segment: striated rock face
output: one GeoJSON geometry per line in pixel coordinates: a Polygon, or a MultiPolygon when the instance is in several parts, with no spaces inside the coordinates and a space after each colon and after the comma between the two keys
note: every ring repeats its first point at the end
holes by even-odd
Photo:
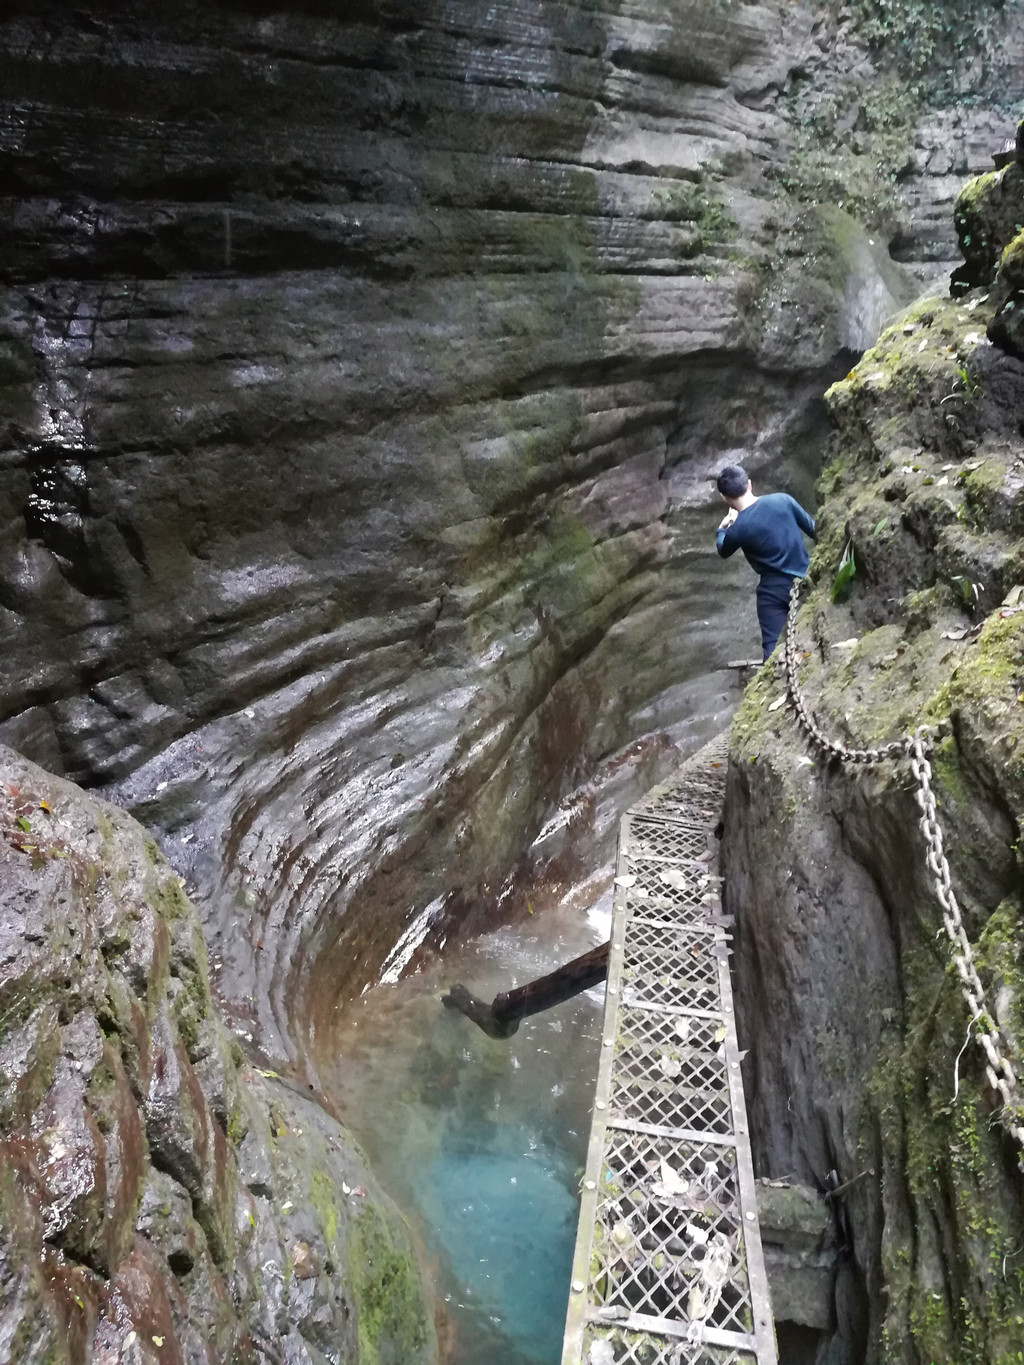
{"type": "Polygon", "coordinates": [[[714,560],[708,476],[728,453],[803,497],[817,468],[822,392],[954,246],[947,212],[955,181],[987,165],[1000,103],[1024,92],[1018,14],[941,5],[927,74],[886,52],[878,5],[655,1],[369,4],[95,3],[85,13],[53,0],[6,4],[0,23],[0,204],[6,244],[0,275],[0,614],[3,735],[18,748],[118,797],[150,824],[201,895],[219,984],[276,1052],[294,1052],[311,1019],[379,973],[402,933],[414,945],[516,910],[524,877],[565,885],[605,839],[624,783],[647,783],[732,703],[723,666],[756,639],[746,571],[714,560]],[[964,37],[985,30],[993,41],[982,59],[964,37]]]}
{"type": "MultiPolygon", "coordinates": [[[[750,1040],[747,1085],[762,1171],[846,1187],[840,1203],[843,1235],[832,1322],[821,1338],[818,1360],[1009,1365],[1019,1357],[1024,1317],[1024,1151],[1007,1131],[1024,1117],[1024,1089],[1005,1107],[987,1080],[925,853],[912,773],[906,760],[861,767],[825,759],[776,701],[784,693],[780,668],[768,668],[749,689],[733,730],[724,858],[729,902],[739,921],[737,964],[741,1036],[750,1040]]],[[[1024,780],[1024,363],[992,326],[1006,298],[995,264],[1015,260],[1024,201],[1017,163],[964,191],[989,253],[976,288],[955,299],[929,298],[903,315],[827,397],[835,425],[830,463],[821,480],[820,536],[797,626],[800,686],[825,733],[857,748],[901,739],[921,724],[946,727],[931,753],[932,781],[952,882],[986,1000],[974,1032],[990,1030],[1019,1078],[1024,1068],[1024,876],[1020,846],[1024,780]],[[848,543],[857,567],[847,601],[833,602],[833,576],[848,543]],[[1007,185],[1017,184],[1017,210],[1008,213],[1007,185]]]]}
{"type": "Polygon", "coordinates": [[[0,748],[0,1355],[5,1361],[194,1362],[431,1361],[436,1349],[407,1232],[333,1119],[299,1088],[249,1064],[213,1009],[200,921],[150,837],[125,814],[0,748]]]}

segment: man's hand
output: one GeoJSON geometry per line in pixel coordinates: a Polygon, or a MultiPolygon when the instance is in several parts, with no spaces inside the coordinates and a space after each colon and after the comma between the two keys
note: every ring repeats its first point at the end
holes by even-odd
{"type": "Polygon", "coordinates": [[[738,516],[737,509],[731,508],[720,524],[719,529],[725,529],[732,525],[738,516]]]}

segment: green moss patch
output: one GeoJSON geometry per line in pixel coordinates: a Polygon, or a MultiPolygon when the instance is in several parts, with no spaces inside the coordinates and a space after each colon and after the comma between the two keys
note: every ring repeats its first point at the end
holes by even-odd
{"type": "Polygon", "coordinates": [[[396,1246],[392,1233],[381,1214],[371,1205],[363,1210],[353,1230],[350,1252],[354,1269],[353,1293],[356,1304],[361,1365],[405,1365],[421,1353],[428,1340],[428,1325],[425,1317],[416,1265],[410,1250],[396,1246]]]}
{"type": "Polygon", "coordinates": [[[329,1246],[333,1248],[338,1234],[339,1220],[338,1193],[334,1183],[324,1170],[315,1169],[311,1176],[309,1196],[312,1205],[318,1217],[325,1240],[329,1246]]]}

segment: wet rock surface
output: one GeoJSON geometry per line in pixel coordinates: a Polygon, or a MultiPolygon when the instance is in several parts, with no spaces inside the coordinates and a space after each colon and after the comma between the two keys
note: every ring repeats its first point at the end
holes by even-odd
{"type": "MultiPolygon", "coordinates": [[[[137,840],[116,881],[99,811],[10,758],[2,1051],[8,1157],[0,1166],[11,1355],[219,1359],[277,1349],[286,1360],[351,1351],[406,1361],[430,1350],[403,1241],[355,1192],[373,1188],[321,1106],[306,1098],[325,1017],[370,980],[407,969],[419,952],[556,896],[599,864],[628,794],[648,786],[732,707],[725,666],[756,638],[746,571],[714,560],[708,475],[729,457],[809,503],[825,417],[819,394],[955,251],[950,206],[966,175],[984,170],[1024,89],[1019,12],[981,5],[549,3],[180,4],[11,2],[0,19],[0,634],[0,737],[52,769],[108,791],[150,825],[202,907],[215,983],[234,1033],[298,1064],[299,1094],[240,1060],[211,1011],[202,939],[174,878],[137,840]]],[[[982,1122],[960,1136],[956,1186],[936,1193],[926,1151],[908,1177],[895,1141],[914,1105],[948,1137],[950,1115],[913,1043],[945,1074],[960,1021],[932,1029],[927,990],[901,1012],[908,951],[933,986],[932,921],[901,834],[912,813],[905,792],[841,787],[784,846],[778,831],[808,773],[765,758],[733,775],[755,863],[776,887],[740,945],[773,1005],[750,1003],[765,1167],[857,1174],[860,1135],[889,1184],[855,1186],[856,1243],[839,1276],[837,1351],[874,1350],[884,1324],[903,1343],[943,1312],[949,1320],[1009,1291],[950,1230],[962,1217],[979,1248],[1013,1244],[980,1217],[979,1185],[1013,1188],[1008,1158],[982,1122]],[[893,1116],[844,1077],[887,1062],[914,1099],[893,1116]],[[838,987],[863,974],[876,983],[881,1013],[838,987]],[[835,1078],[821,1096],[821,1042],[836,1037],[835,1078]],[[841,942],[831,978],[819,946],[841,942]],[[821,857],[842,871],[819,890],[821,857]]],[[[888,710],[890,680],[938,681],[947,650],[970,650],[1006,675],[1006,695],[982,702],[965,665],[947,791],[981,852],[959,857],[976,927],[1013,893],[1012,804],[986,724],[1004,721],[1014,675],[999,632],[939,645],[1018,583],[1017,361],[969,336],[1018,347],[1016,255],[1000,257],[994,296],[919,311],[835,397],[852,463],[825,483],[823,566],[855,535],[861,575],[841,630],[875,633],[822,703],[840,726],[910,721],[888,710]],[[914,390],[893,381],[885,357],[910,350],[914,390]],[[882,471],[862,498],[859,467],[882,471]]],[[[841,640],[826,609],[814,618],[819,657],[841,640]]]]}
{"type": "Polygon", "coordinates": [[[791,1186],[783,1182],[761,1181],[757,1189],[758,1219],[774,1319],[784,1332],[787,1323],[824,1332],[832,1327],[836,1255],[834,1218],[818,1191],[805,1186],[791,1186]]]}
{"type": "MultiPolygon", "coordinates": [[[[860,767],[827,759],[810,744],[786,707],[781,667],[768,667],[749,688],[733,729],[724,862],[729,910],[738,916],[737,1001],[741,1036],[749,1040],[746,1082],[760,1170],[827,1189],[830,1172],[845,1190],[831,1323],[820,1337],[819,1361],[1011,1362],[1020,1348],[1024,1276],[1015,1261],[1024,1233],[1022,1156],[1004,1121],[1019,1121],[1021,1094],[1007,1112],[990,1086],[951,953],[921,832],[913,777],[905,760],[860,767]]],[[[981,287],[958,297],[923,300],[894,322],[848,377],[826,395],[836,428],[820,490],[819,538],[797,627],[800,686],[825,733],[856,748],[898,740],[923,724],[944,727],[931,752],[932,781],[955,893],[986,997],[985,1017],[1019,1076],[1024,1038],[1024,882],[1019,841],[1024,807],[1024,437],[1024,365],[1012,349],[990,341],[999,294],[981,287]],[[852,546],[857,568],[846,600],[833,601],[833,581],[846,546],[852,546]]],[[[976,208],[981,222],[987,185],[996,187],[993,220],[1008,209],[1000,179],[982,184],[976,208]]]]}
{"type": "Polygon", "coordinates": [[[430,1361],[437,1353],[408,1234],[345,1135],[316,1098],[245,1057],[213,1006],[199,918],[152,840],[130,817],[1,748],[0,764],[0,1353],[6,1361],[430,1361]]]}
{"type": "Polygon", "coordinates": [[[608,852],[617,807],[722,721],[734,698],[724,664],[756,638],[746,571],[714,560],[708,475],[730,453],[806,500],[818,458],[822,391],[953,246],[947,206],[964,173],[987,166],[997,102],[1021,92],[1012,15],[950,12],[948,33],[993,33],[983,63],[939,34],[935,67],[960,85],[925,101],[864,25],[871,6],[633,4],[325,5],[95,4],[87,17],[47,0],[4,8],[1,207],[8,246],[0,271],[0,606],[4,737],[47,765],[106,788],[150,825],[200,898],[219,986],[275,1054],[301,1055],[312,1001],[349,995],[377,975],[406,933],[424,945],[522,911],[530,878],[557,893],[608,852]]]}

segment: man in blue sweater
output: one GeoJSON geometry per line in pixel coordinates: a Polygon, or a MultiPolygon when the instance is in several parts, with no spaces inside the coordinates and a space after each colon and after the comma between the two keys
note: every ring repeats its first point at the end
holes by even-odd
{"type": "Polygon", "coordinates": [[[746,473],[740,466],[726,466],[717,477],[717,488],[730,509],[717,530],[716,543],[719,555],[725,559],[741,548],[747,560],[760,577],[756,597],[764,660],[769,658],[785,624],[792,582],[806,574],[809,558],[801,532],[814,539],[814,520],[790,495],[781,493],[755,496],[746,473]]]}

